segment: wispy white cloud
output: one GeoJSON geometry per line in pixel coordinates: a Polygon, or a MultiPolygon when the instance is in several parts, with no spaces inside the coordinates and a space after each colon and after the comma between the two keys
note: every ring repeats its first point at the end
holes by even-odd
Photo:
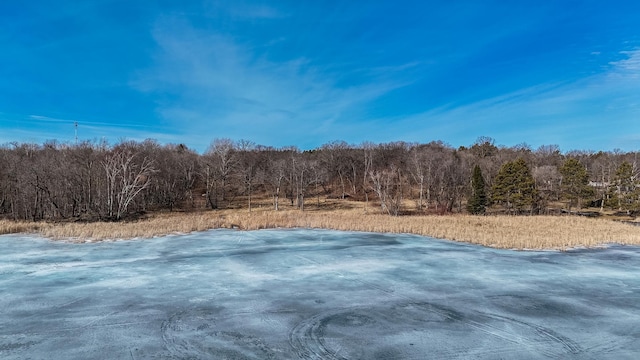
{"type": "Polygon", "coordinates": [[[274,6],[265,4],[258,4],[246,1],[235,1],[231,2],[225,1],[209,1],[204,4],[205,11],[211,16],[216,17],[222,13],[228,15],[237,20],[248,19],[246,20],[259,19],[277,19],[287,17],[288,13],[274,6]]]}
{"type": "Polygon", "coordinates": [[[629,86],[636,86],[640,85],[640,48],[632,51],[621,51],[620,53],[624,58],[620,60],[609,62],[611,69],[610,73],[608,75],[612,82],[616,82],[620,85],[629,86]]]}
{"type": "Polygon", "coordinates": [[[525,141],[537,145],[558,143],[566,145],[567,149],[602,149],[625,148],[630,150],[639,148],[640,128],[640,76],[640,50],[621,52],[623,59],[609,63],[609,68],[602,73],[568,83],[546,84],[525,89],[458,107],[444,106],[405,118],[395,120],[398,129],[396,137],[416,141],[428,139],[457,139],[462,142],[455,145],[467,145],[472,143],[478,135],[495,136],[500,144],[514,145],[525,141]]]}
{"type": "Polygon", "coordinates": [[[197,133],[192,139],[202,148],[214,137],[247,138],[270,145],[292,144],[291,139],[305,138],[314,143],[343,138],[379,141],[401,140],[418,141],[457,139],[460,145],[471,144],[479,134],[493,136],[504,143],[512,145],[526,141],[535,145],[559,143],[572,148],[634,147],[633,140],[640,135],[640,126],[637,117],[640,107],[640,80],[640,50],[621,52],[622,59],[610,62],[607,71],[572,82],[545,84],[461,106],[446,105],[407,117],[392,116],[375,119],[368,118],[366,112],[382,96],[409,83],[389,80],[388,74],[412,70],[421,64],[410,63],[384,67],[362,69],[369,81],[349,86],[339,86],[341,74],[315,65],[311,59],[299,58],[278,62],[269,61],[267,53],[259,53],[228,36],[199,31],[183,21],[160,24],[154,34],[160,49],[155,66],[141,74],[134,85],[142,91],[173,94],[171,99],[158,104],[158,111],[165,119],[184,124],[185,133],[197,133]],[[613,136],[612,127],[628,127],[627,136],[613,136]],[[601,142],[605,133],[610,140],[605,144],[601,142]]]}
{"type": "Polygon", "coordinates": [[[28,118],[34,120],[42,122],[54,122],[71,123],[75,122],[75,120],[67,119],[63,119],[51,117],[40,115],[29,115],[28,118]]]}
{"type": "Polygon", "coordinates": [[[623,51],[619,53],[625,56],[625,58],[620,60],[611,62],[609,63],[612,67],[611,75],[619,77],[629,77],[633,79],[640,79],[640,48],[632,51],[623,51]]]}
{"type": "MultiPolygon", "coordinates": [[[[309,138],[319,135],[330,136],[332,132],[339,131],[338,125],[363,109],[364,105],[395,89],[404,86],[406,82],[393,81],[384,76],[392,69],[377,70],[372,68],[365,82],[347,86],[339,84],[342,74],[325,69],[302,57],[277,62],[269,60],[267,52],[259,52],[250,44],[244,44],[229,36],[198,30],[182,19],[162,20],[153,33],[159,47],[154,66],[138,74],[132,85],[141,91],[157,94],[165,94],[168,99],[158,103],[158,111],[165,119],[182,124],[185,128],[200,134],[210,129],[207,142],[215,136],[243,137],[278,145],[278,138],[283,134],[293,136],[297,133],[309,138]]],[[[399,65],[395,71],[402,71],[414,65],[399,65]]]]}

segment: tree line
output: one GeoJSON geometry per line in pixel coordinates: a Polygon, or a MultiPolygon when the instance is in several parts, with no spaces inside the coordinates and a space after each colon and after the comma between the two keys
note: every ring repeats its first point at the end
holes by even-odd
{"type": "Polygon", "coordinates": [[[43,144],[11,143],[0,146],[0,217],[17,220],[58,220],[62,219],[117,220],[149,211],[165,210],[216,209],[233,207],[254,208],[256,198],[268,198],[274,210],[286,207],[304,210],[305,206],[320,205],[320,198],[347,199],[375,203],[381,211],[391,215],[414,213],[483,213],[487,211],[515,214],[545,214],[589,206],[631,213],[640,209],[640,178],[636,152],[571,151],[563,154],[556,145],[547,145],[534,149],[524,144],[512,147],[496,146],[493,138],[481,137],[471,146],[454,148],[442,142],[418,143],[393,142],[380,144],[368,143],[352,145],[342,141],[330,142],[314,150],[302,151],[295,147],[274,148],[243,140],[215,139],[204,153],[200,154],[181,144],[162,145],[153,140],[120,142],[114,145],[87,141],[72,145],[50,141],[43,144]]]}

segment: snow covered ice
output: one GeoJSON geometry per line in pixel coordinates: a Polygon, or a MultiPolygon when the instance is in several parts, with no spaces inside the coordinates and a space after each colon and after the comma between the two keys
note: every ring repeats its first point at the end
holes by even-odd
{"type": "Polygon", "coordinates": [[[214,230],[205,232],[148,239],[80,244],[57,242],[24,235],[0,235],[0,358],[5,359],[484,359],[508,358],[527,359],[636,359],[640,353],[640,248],[624,246],[588,250],[529,252],[498,250],[410,235],[359,233],[318,230],[268,230],[252,231],[214,230]]]}

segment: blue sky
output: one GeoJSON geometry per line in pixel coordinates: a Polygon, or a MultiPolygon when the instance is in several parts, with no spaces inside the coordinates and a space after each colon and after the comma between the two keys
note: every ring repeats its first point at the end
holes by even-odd
{"type": "Polygon", "coordinates": [[[76,121],[80,139],[109,141],[155,139],[162,143],[182,143],[202,153],[214,138],[244,139],[276,147],[294,145],[307,150],[337,139],[351,143],[403,141],[422,142],[441,140],[454,146],[470,145],[480,136],[488,136],[505,146],[527,143],[534,148],[557,143],[562,150],[640,150],[640,1],[513,1],[493,0],[433,1],[130,1],[120,0],[64,1],[2,1],[0,12],[0,144],[13,141],[41,143],[49,139],[72,143],[76,121]]]}

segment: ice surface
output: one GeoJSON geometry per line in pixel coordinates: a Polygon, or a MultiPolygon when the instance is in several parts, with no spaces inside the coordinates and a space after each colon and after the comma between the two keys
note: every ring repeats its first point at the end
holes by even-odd
{"type": "Polygon", "coordinates": [[[357,233],[317,230],[270,230],[252,231],[215,230],[194,234],[128,241],[75,244],[14,235],[0,237],[0,359],[459,359],[549,359],[637,359],[640,353],[640,248],[616,246],[604,249],[557,252],[519,252],[493,249],[408,235],[357,233]]]}

